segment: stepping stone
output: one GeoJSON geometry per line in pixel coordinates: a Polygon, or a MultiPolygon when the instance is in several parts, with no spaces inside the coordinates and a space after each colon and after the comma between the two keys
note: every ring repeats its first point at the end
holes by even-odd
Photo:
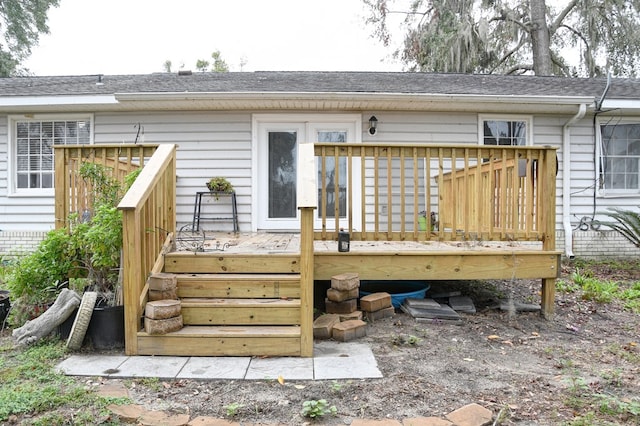
{"type": "Polygon", "coordinates": [[[431,298],[417,299],[419,298],[407,298],[404,302],[406,305],[415,308],[431,308],[438,309],[442,306],[437,302],[431,298]]]}
{"type": "Polygon", "coordinates": [[[431,297],[433,299],[446,299],[451,297],[460,296],[462,292],[458,291],[449,291],[447,292],[443,292],[435,294],[432,294],[431,297]]]}
{"type": "Polygon", "coordinates": [[[449,298],[449,305],[457,312],[476,313],[476,309],[472,299],[467,296],[454,296],[449,298]]]}
{"type": "Polygon", "coordinates": [[[459,314],[453,310],[449,305],[439,305],[439,307],[431,307],[417,308],[403,303],[400,309],[417,319],[435,319],[460,322],[460,318],[459,314]]]}

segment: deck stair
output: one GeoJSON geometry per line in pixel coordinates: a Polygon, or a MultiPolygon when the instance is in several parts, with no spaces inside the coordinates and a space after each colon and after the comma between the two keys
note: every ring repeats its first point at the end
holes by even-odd
{"type": "MultiPolygon", "coordinates": [[[[138,348],[140,354],[190,356],[301,356],[301,301],[300,274],[288,266],[285,272],[274,272],[263,259],[256,261],[253,268],[243,265],[250,273],[233,271],[234,268],[215,266],[221,259],[217,258],[212,262],[196,262],[170,261],[165,264],[165,271],[177,274],[178,297],[181,301],[184,326],[181,330],[163,335],[150,335],[143,331],[138,331],[138,348]],[[191,264],[188,268],[191,272],[178,271],[183,264],[191,264]],[[201,272],[207,268],[215,272],[201,272]]],[[[288,265],[297,263],[294,258],[288,265]]]]}

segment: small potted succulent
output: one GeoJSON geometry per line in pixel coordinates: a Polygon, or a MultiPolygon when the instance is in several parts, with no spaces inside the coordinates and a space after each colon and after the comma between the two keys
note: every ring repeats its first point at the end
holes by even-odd
{"type": "Polygon", "coordinates": [[[210,192],[214,192],[229,193],[233,192],[233,186],[228,180],[223,177],[214,177],[205,183],[210,192]]]}

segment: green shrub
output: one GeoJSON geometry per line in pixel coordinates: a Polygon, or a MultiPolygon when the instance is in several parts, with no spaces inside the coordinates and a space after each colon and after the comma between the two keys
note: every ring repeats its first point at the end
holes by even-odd
{"type": "Polygon", "coordinates": [[[118,301],[112,296],[117,294],[118,281],[122,243],[122,214],[117,208],[118,202],[139,174],[140,169],[130,173],[123,184],[113,177],[111,169],[103,165],[85,162],[81,166],[77,174],[91,186],[92,210],[82,214],[75,213],[69,216],[69,227],[50,231],[38,246],[35,251],[22,257],[6,268],[6,285],[16,303],[12,309],[11,325],[19,326],[36,314],[33,305],[46,305],[54,301],[63,286],[72,278],[87,278],[93,290],[100,292],[102,297],[114,304],[118,301]]]}

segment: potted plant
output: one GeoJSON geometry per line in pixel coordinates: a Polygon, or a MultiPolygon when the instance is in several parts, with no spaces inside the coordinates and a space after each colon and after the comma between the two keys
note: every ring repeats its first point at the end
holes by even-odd
{"type": "Polygon", "coordinates": [[[213,177],[205,183],[210,192],[216,192],[229,193],[233,192],[233,187],[231,183],[227,179],[223,177],[213,177]]]}
{"type": "Polygon", "coordinates": [[[117,209],[119,201],[138,175],[140,170],[136,170],[128,175],[123,183],[112,177],[108,168],[99,164],[84,162],[79,169],[79,176],[87,182],[92,190],[92,210],[70,216],[70,234],[72,249],[76,256],[77,269],[81,271],[87,283],[85,290],[96,292],[98,296],[87,331],[95,349],[103,349],[124,346],[124,312],[121,279],[122,227],[122,212],[117,209]]]}
{"type": "Polygon", "coordinates": [[[74,290],[97,292],[98,300],[92,314],[88,332],[96,349],[124,346],[124,313],[120,278],[122,241],[122,214],[117,208],[119,201],[138,175],[139,170],[130,173],[123,184],[113,177],[109,168],[99,164],[84,162],[79,169],[78,176],[86,181],[91,192],[91,210],[70,215],[68,227],[50,231],[34,252],[20,257],[12,264],[7,267],[6,284],[15,302],[11,312],[11,325],[18,327],[42,313],[54,301],[61,290],[72,282],[74,290]],[[104,312],[107,319],[102,321],[107,328],[100,324],[104,312]]]}

